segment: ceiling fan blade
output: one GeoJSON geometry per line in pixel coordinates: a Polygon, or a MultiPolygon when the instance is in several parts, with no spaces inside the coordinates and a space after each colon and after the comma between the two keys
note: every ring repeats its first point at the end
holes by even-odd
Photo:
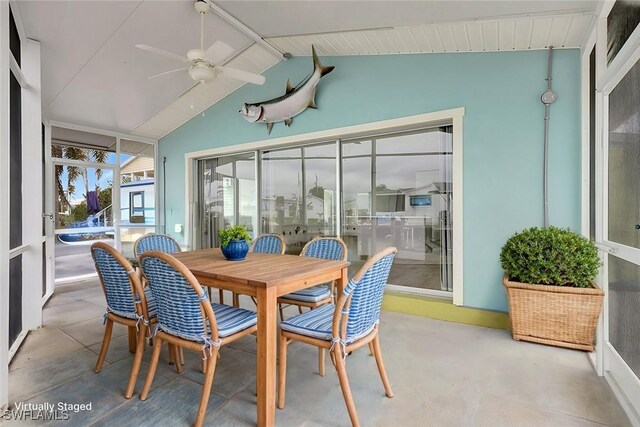
{"type": "Polygon", "coordinates": [[[138,44],[134,47],[144,50],[157,54],[176,60],[183,62],[190,63],[190,61],[186,58],[171,52],[150,46],[142,44],[138,44]]]}
{"type": "Polygon", "coordinates": [[[181,68],[172,70],[153,75],[147,78],[147,79],[151,79],[165,75],[177,72],[186,70],[190,68],[191,67],[183,67],[181,68]]]}
{"type": "Polygon", "coordinates": [[[229,67],[223,66],[214,67],[219,70],[223,75],[239,80],[255,84],[262,85],[265,81],[265,77],[261,75],[237,69],[229,67]]]}
{"type": "Polygon", "coordinates": [[[235,51],[232,47],[225,43],[221,41],[216,41],[206,50],[205,56],[207,60],[214,64],[219,63],[231,55],[235,51]]]}

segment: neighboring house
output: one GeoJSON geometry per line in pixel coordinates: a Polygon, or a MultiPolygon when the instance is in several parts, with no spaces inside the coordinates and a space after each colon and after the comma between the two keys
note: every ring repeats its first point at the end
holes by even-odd
{"type": "Polygon", "coordinates": [[[120,208],[121,242],[133,242],[139,237],[149,231],[153,231],[156,223],[155,212],[155,181],[154,158],[138,156],[129,158],[121,165],[120,208]]]}

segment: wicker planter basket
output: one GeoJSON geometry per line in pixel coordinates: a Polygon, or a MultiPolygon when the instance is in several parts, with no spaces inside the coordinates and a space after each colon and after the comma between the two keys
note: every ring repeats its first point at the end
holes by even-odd
{"type": "Polygon", "coordinates": [[[600,314],[604,296],[604,292],[593,284],[588,288],[576,288],[572,287],[529,284],[510,281],[505,275],[503,281],[507,295],[509,306],[512,335],[515,340],[521,340],[575,349],[590,351],[594,351],[595,333],[596,325],[600,314]]]}

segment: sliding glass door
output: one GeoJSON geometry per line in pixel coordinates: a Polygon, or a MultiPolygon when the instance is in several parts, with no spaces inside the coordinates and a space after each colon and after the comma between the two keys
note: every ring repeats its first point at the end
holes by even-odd
{"type": "Polygon", "coordinates": [[[452,227],[451,220],[452,180],[452,135],[450,126],[419,132],[349,141],[345,141],[342,146],[342,237],[349,248],[349,258],[355,271],[368,257],[387,246],[396,246],[399,251],[388,281],[396,285],[435,290],[452,291],[452,227]]]}
{"type": "Polygon", "coordinates": [[[399,251],[389,279],[389,284],[437,292],[451,292],[453,288],[452,234],[453,154],[451,125],[388,135],[292,146],[198,160],[198,230],[196,234],[198,248],[218,247],[217,232],[222,228],[237,224],[245,225],[254,237],[263,233],[274,233],[284,237],[288,254],[299,254],[304,245],[315,237],[338,236],[346,242],[352,275],[372,255],[387,246],[396,246],[399,251]]]}

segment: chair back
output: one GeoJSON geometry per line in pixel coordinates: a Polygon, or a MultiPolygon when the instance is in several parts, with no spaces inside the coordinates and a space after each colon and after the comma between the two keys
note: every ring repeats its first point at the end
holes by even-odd
{"type": "Polygon", "coordinates": [[[347,258],[347,249],[345,244],[341,239],[334,237],[318,237],[308,242],[303,248],[300,255],[303,256],[318,258],[330,260],[341,260],[345,261],[347,258]]]}
{"type": "Polygon", "coordinates": [[[107,304],[107,310],[119,316],[134,319],[144,316],[148,319],[146,300],[139,278],[131,264],[114,248],[102,242],[97,242],[91,245],[91,252],[104,293],[107,304]]]}
{"type": "Polygon", "coordinates": [[[137,239],[134,245],[134,256],[137,258],[146,251],[158,251],[166,253],[176,253],[181,252],[180,246],[176,240],[167,235],[150,233],[137,239]]]}
{"type": "Polygon", "coordinates": [[[284,254],[286,249],[285,243],[283,239],[280,235],[274,234],[263,234],[254,240],[251,246],[250,252],[260,253],[277,254],[284,254]]]}
{"type": "Polygon", "coordinates": [[[337,307],[336,311],[346,308],[346,330],[344,322],[344,316],[339,335],[343,340],[350,341],[355,337],[360,337],[368,333],[378,323],[384,291],[393,261],[398,249],[394,247],[389,247],[371,257],[360,269],[356,275],[350,280],[344,290],[337,307]]]}
{"type": "Polygon", "coordinates": [[[210,336],[217,341],[217,326],[211,305],[205,293],[195,277],[183,264],[171,255],[158,251],[146,251],[140,257],[140,266],[152,292],[156,306],[158,329],[168,333],[191,341],[207,343],[210,336]],[[207,319],[212,327],[210,335],[207,326],[207,319]]]}

